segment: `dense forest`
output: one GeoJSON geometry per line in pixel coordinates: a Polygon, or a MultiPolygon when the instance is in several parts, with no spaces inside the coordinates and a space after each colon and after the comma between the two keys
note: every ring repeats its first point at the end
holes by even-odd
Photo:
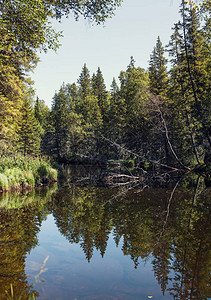
{"type": "Polygon", "coordinates": [[[51,109],[46,106],[44,101],[35,96],[32,83],[28,75],[38,61],[37,50],[56,49],[59,45],[59,34],[54,31],[46,20],[50,17],[59,18],[72,12],[76,19],[81,15],[97,23],[102,23],[113,14],[115,8],[120,5],[121,1],[70,1],[68,5],[63,1],[38,0],[10,1],[0,0],[0,29],[1,33],[0,50],[0,151],[1,157],[13,157],[19,154],[26,156],[48,155],[59,162],[105,162],[109,160],[132,159],[143,168],[172,166],[170,167],[186,170],[197,168],[208,168],[211,159],[210,144],[210,34],[210,0],[196,6],[193,2],[180,1],[180,19],[173,27],[169,43],[165,48],[159,36],[149,57],[149,66],[147,70],[136,66],[135,59],[131,56],[127,69],[120,72],[118,82],[114,77],[109,92],[106,87],[100,66],[94,74],[90,74],[88,67],[84,65],[76,83],[63,84],[54,96],[51,109]]]}

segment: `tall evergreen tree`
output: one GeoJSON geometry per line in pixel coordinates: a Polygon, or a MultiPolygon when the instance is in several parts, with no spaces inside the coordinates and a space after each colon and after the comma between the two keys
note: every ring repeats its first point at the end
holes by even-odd
{"type": "Polygon", "coordinates": [[[42,124],[42,120],[43,118],[41,109],[41,105],[38,97],[37,97],[35,102],[34,111],[35,117],[40,124],[42,124]]]}
{"type": "Polygon", "coordinates": [[[108,94],[106,90],[106,85],[105,85],[103,76],[101,71],[99,67],[98,68],[96,74],[97,75],[93,74],[92,79],[92,90],[93,94],[97,97],[98,101],[98,104],[100,108],[102,117],[103,117],[103,120],[105,120],[108,107],[108,103],[107,98],[108,94]]]}
{"type": "Polygon", "coordinates": [[[121,71],[119,76],[120,84],[120,95],[121,99],[125,99],[125,132],[126,142],[129,148],[139,151],[141,148],[141,143],[143,147],[143,139],[145,134],[147,134],[147,130],[142,127],[146,125],[147,119],[145,115],[146,111],[145,108],[148,101],[149,91],[149,80],[147,72],[139,67],[137,69],[134,65],[134,61],[132,56],[131,60],[126,72],[121,71]]]}
{"type": "Polygon", "coordinates": [[[68,101],[68,110],[77,110],[77,106],[79,101],[79,93],[77,85],[74,83],[72,84],[67,84],[66,87],[66,92],[69,100],[68,101]]]}
{"type": "Polygon", "coordinates": [[[175,25],[174,32],[171,39],[170,46],[170,55],[174,58],[172,59],[173,67],[171,70],[171,93],[173,93],[170,98],[175,99],[173,105],[175,108],[175,112],[178,116],[173,117],[175,121],[180,120],[177,124],[179,129],[178,141],[181,140],[181,148],[186,156],[186,152],[192,152],[195,157],[197,163],[201,162],[203,156],[208,154],[210,146],[209,128],[210,126],[209,116],[210,104],[209,98],[210,90],[208,82],[209,82],[209,76],[207,70],[208,61],[205,52],[203,37],[198,14],[195,7],[182,0],[180,14],[181,12],[182,21],[175,25]],[[182,141],[179,135],[184,136],[182,141]]]}
{"type": "Polygon", "coordinates": [[[18,131],[18,148],[21,153],[25,156],[26,155],[38,155],[40,151],[40,129],[37,121],[34,116],[33,110],[30,103],[29,104],[29,100],[25,97],[23,104],[20,111],[21,111],[21,117],[19,126],[18,131]]]}
{"type": "Polygon", "coordinates": [[[65,157],[64,153],[66,153],[66,142],[67,140],[68,122],[67,97],[65,91],[65,87],[64,85],[60,88],[59,92],[54,95],[53,100],[52,109],[51,113],[53,126],[54,130],[55,148],[54,152],[56,153],[58,161],[65,157]]]}
{"type": "Polygon", "coordinates": [[[118,85],[117,84],[115,79],[114,77],[111,85],[110,96],[110,101],[108,116],[109,117],[108,124],[108,137],[113,140],[117,140],[120,144],[123,137],[123,135],[122,137],[125,128],[126,122],[125,117],[126,119],[126,110],[125,99],[121,97],[118,85]]]}
{"type": "Polygon", "coordinates": [[[166,68],[167,61],[165,57],[164,56],[164,48],[161,41],[159,36],[158,36],[156,44],[150,57],[149,66],[149,70],[150,88],[153,93],[157,95],[166,94],[168,80],[167,71],[167,66],[166,68]]]}
{"type": "Polygon", "coordinates": [[[81,73],[78,80],[79,88],[80,97],[83,99],[85,99],[86,96],[91,94],[91,90],[92,90],[91,86],[91,82],[90,73],[85,63],[82,69],[81,73]]]}
{"type": "Polygon", "coordinates": [[[119,87],[116,82],[115,78],[113,76],[112,85],[111,83],[110,93],[112,97],[116,97],[118,95],[119,91],[119,87]]]}
{"type": "Polygon", "coordinates": [[[84,119],[82,113],[78,113],[75,101],[76,100],[72,98],[74,95],[76,85],[65,85],[63,84],[60,89],[58,93],[56,93],[53,99],[53,103],[52,108],[50,115],[50,125],[45,131],[44,141],[43,146],[44,150],[47,154],[56,155],[59,161],[70,161],[71,159],[75,159],[77,155],[81,154],[84,148],[84,144],[86,143],[86,128],[84,123],[84,119]]]}
{"type": "MultiPolygon", "coordinates": [[[[150,57],[149,66],[149,74],[150,90],[153,95],[154,99],[154,110],[160,112],[156,117],[154,113],[156,127],[160,129],[160,132],[157,131],[157,135],[158,139],[153,139],[153,144],[159,145],[160,151],[159,149],[160,155],[164,156],[167,163],[169,159],[169,149],[168,144],[169,136],[167,140],[167,128],[166,124],[168,124],[168,115],[166,107],[166,98],[168,91],[168,83],[167,64],[167,60],[164,55],[165,51],[159,36],[158,36],[156,44],[150,57]],[[163,122],[165,122],[165,127],[163,123],[163,122]],[[158,142],[160,139],[160,143],[158,142]]],[[[156,132],[156,128],[154,128],[154,132],[156,132]]]]}

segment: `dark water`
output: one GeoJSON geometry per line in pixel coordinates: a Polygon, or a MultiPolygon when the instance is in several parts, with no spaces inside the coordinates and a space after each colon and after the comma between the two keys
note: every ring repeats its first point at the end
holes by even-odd
{"type": "Polygon", "coordinates": [[[68,186],[61,188],[54,187],[31,192],[26,195],[14,195],[8,194],[0,198],[0,299],[29,299],[30,295],[34,295],[38,299],[126,299],[132,300],[141,299],[207,299],[211,298],[210,275],[211,266],[210,245],[211,241],[210,230],[210,190],[206,190],[202,178],[195,178],[195,187],[187,188],[189,181],[180,182],[175,189],[163,189],[125,190],[68,186]]]}

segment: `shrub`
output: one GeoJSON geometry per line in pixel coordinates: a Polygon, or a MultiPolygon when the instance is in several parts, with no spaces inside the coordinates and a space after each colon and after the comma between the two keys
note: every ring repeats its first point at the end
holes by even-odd
{"type": "Polygon", "coordinates": [[[1,173],[0,174],[0,189],[6,190],[5,189],[7,190],[9,187],[8,179],[7,176],[1,173]]]}
{"type": "Polygon", "coordinates": [[[7,177],[8,179],[9,187],[15,187],[19,186],[22,176],[22,171],[18,168],[14,168],[12,169],[5,169],[4,173],[7,177]]]}
{"type": "Polygon", "coordinates": [[[25,171],[24,174],[24,178],[23,182],[29,184],[31,186],[35,186],[35,179],[33,174],[31,170],[27,170],[29,171],[25,171]]]}
{"type": "Polygon", "coordinates": [[[39,176],[42,177],[47,177],[48,171],[47,170],[47,166],[43,164],[41,165],[40,166],[37,171],[39,176]]]}
{"type": "Polygon", "coordinates": [[[0,157],[0,172],[1,176],[0,187],[2,189],[7,189],[11,187],[20,187],[21,183],[26,183],[31,186],[35,186],[36,183],[44,181],[43,180],[44,177],[47,181],[57,180],[57,170],[52,168],[50,161],[43,158],[37,157],[27,157],[29,156],[24,157],[20,155],[16,157],[0,157]]]}
{"type": "Polygon", "coordinates": [[[57,170],[50,167],[48,167],[47,170],[47,177],[51,180],[57,180],[57,170]]]}

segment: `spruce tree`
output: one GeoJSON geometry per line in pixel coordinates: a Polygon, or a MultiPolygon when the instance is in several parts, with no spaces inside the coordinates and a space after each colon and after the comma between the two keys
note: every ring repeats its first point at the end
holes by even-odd
{"type": "Polygon", "coordinates": [[[90,73],[86,65],[85,63],[82,69],[81,73],[78,80],[79,88],[80,97],[83,99],[85,99],[86,96],[91,94],[91,84],[90,73]]]}
{"type": "Polygon", "coordinates": [[[124,120],[125,124],[125,141],[129,148],[135,151],[141,151],[141,148],[143,148],[143,142],[147,133],[147,128],[146,123],[148,122],[146,116],[146,111],[145,107],[149,99],[149,80],[147,72],[143,69],[139,67],[137,69],[134,65],[134,60],[131,56],[131,60],[126,72],[120,72],[119,81],[120,79],[120,98],[125,100],[125,116],[124,120]]]}
{"type": "Polygon", "coordinates": [[[158,36],[156,44],[150,57],[149,66],[149,70],[150,88],[153,93],[157,95],[162,95],[166,94],[168,85],[167,66],[166,68],[167,61],[165,57],[164,56],[164,48],[161,41],[159,36],[158,36]]]}
{"type": "Polygon", "coordinates": [[[126,119],[126,110],[125,99],[121,98],[119,88],[116,82],[115,78],[114,77],[111,85],[110,96],[110,101],[108,116],[109,116],[108,129],[108,137],[113,140],[118,140],[119,144],[120,143],[122,142],[123,134],[125,128],[126,122],[125,117],[126,119]]]}
{"type": "Polygon", "coordinates": [[[98,104],[104,121],[106,118],[107,111],[108,107],[108,103],[107,98],[108,94],[106,90],[106,86],[105,85],[103,76],[101,71],[100,68],[98,68],[96,74],[97,75],[93,74],[92,79],[92,93],[96,96],[98,100],[98,104]]]}
{"type": "Polygon", "coordinates": [[[34,113],[35,117],[40,124],[42,124],[43,116],[42,117],[41,105],[38,97],[37,96],[35,103],[34,109],[34,113]]]}
{"type": "Polygon", "coordinates": [[[66,91],[68,98],[68,110],[75,110],[73,111],[77,110],[77,106],[79,101],[79,91],[77,86],[74,82],[73,84],[67,84],[66,87],[66,91]]]}
{"type": "Polygon", "coordinates": [[[59,92],[54,95],[51,114],[53,127],[54,128],[55,146],[54,152],[57,156],[57,159],[60,160],[65,157],[66,151],[67,151],[66,146],[67,137],[68,125],[68,118],[67,101],[67,97],[65,91],[65,87],[64,85],[60,88],[59,92]]]}
{"type": "Polygon", "coordinates": [[[209,130],[209,113],[210,107],[209,96],[210,90],[208,82],[209,82],[209,74],[207,70],[208,61],[204,45],[203,35],[198,14],[192,3],[188,4],[184,1],[182,1],[180,11],[182,20],[175,25],[174,32],[171,38],[169,54],[172,56],[171,83],[170,99],[174,99],[171,106],[175,108],[174,113],[175,124],[177,124],[178,137],[178,141],[184,157],[189,153],[189,157],[191,157],[191,152],[195,157],[196,163],[200,163],[204,155],[209,152],[210,143],[209,130]]]}
{"type": "Polygon", "coordinates": [[[38,123],[34,116],[33,110],[29,101],[26,96],[23,102],[23,104],[20,111],[21,111],[21,116],[18,131],[18,142],[17,146],[19,150],[24,156],[27,155],[38,155],[40,151],[40,132],[38,123]]]}

